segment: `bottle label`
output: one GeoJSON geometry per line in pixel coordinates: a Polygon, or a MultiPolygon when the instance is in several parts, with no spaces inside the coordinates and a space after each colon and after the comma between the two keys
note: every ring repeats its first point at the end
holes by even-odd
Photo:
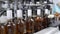
{"type": "Polygon", "coordinates": [[[30,9],[28,9],[28,16],[32,16],[32,10],[30,9]]]}
{"type": "Polygon", "coordinates": [[[12,10],[7,10],[7,19],[12,19],[12,10]]]}
{"type": "Polygon", "coordinates": [[[22,10],[17,10],[17,16],[18,18],[22,18],[23,16],[22,17],[23,13],[22,15],[22,10]]]}
{"type": "Polygon", "coordinates": [[[39,9],[37,9],[37,15],[41,15],[41,10],[39,9]]]}

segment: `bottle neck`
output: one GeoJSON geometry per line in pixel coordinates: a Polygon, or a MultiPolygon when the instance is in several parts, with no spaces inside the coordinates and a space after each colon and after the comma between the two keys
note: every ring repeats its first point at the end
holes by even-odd
{"type": "Polygon", "coordinates": [[[17,19],[19,25],[20,23],[23,24],[24,24],[24,21],[21,19],[17,19]]]}
{"type": "Polygon", "coordinates": [[[13,23],[13,19],[9,19],[8,22],[9,23],[13,23]]]}

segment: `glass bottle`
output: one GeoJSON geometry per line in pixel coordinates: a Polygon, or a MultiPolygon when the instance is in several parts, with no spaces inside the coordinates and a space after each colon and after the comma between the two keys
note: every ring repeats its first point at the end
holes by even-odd
{"type": "Polygon", "coordinates": [[[43,19],[40,17],[38,15],[35,19],[35,32],[40,31],[42,29],[43,29],[42,23],[43,19]]]}
{"type": "Polygon", "coordinates": [[[26,21],[26,34],[33,34],[34,32],[34,20],[33,19],[29,17],[26,21]]]}
{"type": "Polygon", "coordinates": [[[45,15],[43,18],[42,24],[44,27],[45,29],[48,25],[48,19],[45,15]]]}
{"type": "Polygon", "coordinates": [[[24,21],[21,19],[19,18],[17,19],[18,23],[18,34],[24,34],[24,21]]]}
{"type": "Polygon", "coordinates": [[[40,8],[41,7],[37,7],[37,14],[35,18],[33,16],[35,23],[35,24],[34,28],[35,32],[40,31],[42,28],[43,30],[42,21],[43,20],[41,16],[42,16],[42,12],[40,8]]]}
{"type": "Polygon", "coordinates": [[[6,25],[5,25],[7,30],[7,34],[17,34],[17,29],[15,24],[12,20],[12,19],[8,21],[6,25]]]}
{"type": "Polygon", "coordinates": [[[26,34],[33,34],[34,30],[34,20],[32,18],[32,10],[30,6],[28,8],[27,15],[28,19],[27,17],[25,23],[26,21],[26,34]]]}
{"type": "Polygon", "coordinates": [[[6,28],[5,24],[1,26],[2,30],[2,33],[0,34],[7,34],[7,26],[6,28]]]}
{"type": "Polygon", "coordinates": [[[11,21],[9,20],[6,25],[7,27],[8,32],[6,33],[10,34],[13,34],[13,25],[11,21]]]}
{"type": "Polygon", "coordinates": [[[14,22],[16,26],[15,25],[16,29],[16,34],[18,34],[18,23],[17,18],[14,18],[14,22]]]}

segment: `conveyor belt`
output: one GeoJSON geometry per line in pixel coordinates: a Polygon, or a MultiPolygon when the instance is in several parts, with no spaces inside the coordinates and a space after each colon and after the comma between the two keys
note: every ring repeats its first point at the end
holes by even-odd
{"type": "Polygon", "coordinates": [[[33,34],[53,34],[58,31],[59,31],[58,28],[52,27],[48,27],[50,28],[47,28],[36,33],[33,34]]]}

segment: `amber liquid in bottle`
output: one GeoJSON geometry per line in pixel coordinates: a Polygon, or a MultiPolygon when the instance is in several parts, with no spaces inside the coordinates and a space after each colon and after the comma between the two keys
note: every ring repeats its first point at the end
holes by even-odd
{"type": "Polygon", "coordinates": [[[17,19],[18,23],[18,34],[24,34],[24,23],[22,19],[19,18],[17,19]]]}
{"type": "Polygon", "coordinates": [[[32,18],[28,18],[26,21],[26,34],[33,34],[34,32],[34,20],[32,18]]]}
{"type": "Polygon", "coordinates": [[[43,19],[42,23],[45,29],[48,25],[47,21],[48,23],[47,19],[49,19],[47,17],[43,17],[43,19]]]}
{"type": "Polygon", "coordinates": [[[15,34],[18,34],[18,23],[17,18],[14,18],[15,28],[15,34]]]}
{"type": "Polygon", "coordinates": [[[9,20],[6,25],[8,33],[7,31],[7,34],[15,34],[15,23],[13,26],[13,21],[11,20],[9,20]]]}
{"type": "Polygon", "coordinates": [[[10,22],[7,23],[8,34],[13,34],[13,24],[10,22]]]}
{"type": "Polygon", "coordinates": [[[36,17],[35,20],[35,25],[34,29],[35,27],[35,32],[36,32],[40,31],[43,27],[42,24],[42,20],[44,20],[39,17],[36,17]]]}
{"type": "Polygon", "coordinates": [[[7,34],[7,28],[4,24],[4,26],[2,26],[2,34],[7,34]]]}

